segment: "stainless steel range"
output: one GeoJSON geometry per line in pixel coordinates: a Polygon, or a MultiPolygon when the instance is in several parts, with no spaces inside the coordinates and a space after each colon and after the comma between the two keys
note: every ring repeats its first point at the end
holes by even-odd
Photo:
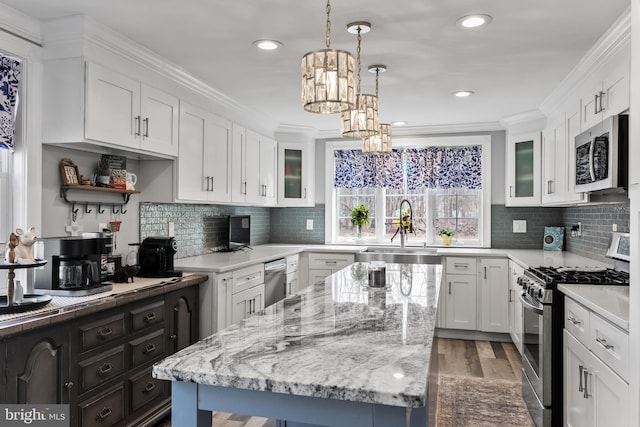
{"type": "Polygon", "coordinates": [[[533,419],[538,427],[561,426],[563,421],[563,381],[562,338],[564,303],[564,297],[557,289],[557,284],[629,285],[629,272],[603,268],[549,267],[528,268],[518,280],[518,284],[523,288],[520,297],[523,304],[523,329],[522,394],[533,419]]]}

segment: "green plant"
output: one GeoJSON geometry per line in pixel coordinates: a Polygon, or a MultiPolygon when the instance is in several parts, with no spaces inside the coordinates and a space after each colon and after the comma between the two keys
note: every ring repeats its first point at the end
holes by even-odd
{"type": "Polygon", "coordinates": [[[439,235],[442,236],[449,236],[451,237],[455,235],[455,231],[447,229],[448,228],[444,228],[440,230],[439,235]]]}
{"type": "Polygon", "coordinates": [[[110,168],[108,158],[104,157],[102,157],[100,161],[97,163],[95,173],[100,176],[109,176],[110,174],[110,168]]]}
{"type": "Polygon", "coordinates": [[[369,225],[369,210],[367,206],[363,204],[360,205],[356,206],[352,209],[350,214],[351,218],[351,224],[357,226],[359,231],[363,225],[369,225]]]}

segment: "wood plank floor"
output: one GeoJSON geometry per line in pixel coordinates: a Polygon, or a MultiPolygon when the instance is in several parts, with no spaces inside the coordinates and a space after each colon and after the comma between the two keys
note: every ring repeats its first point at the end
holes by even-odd
{"type": "MultiPolygon", "coordinates": [[[[521,381],[521,355],[512,343],[483,341],[473,341],[438,338],[439,374],[446,375],[466,376],[483,378],[489,381],[494,380],[502,380],[521,381]]],[[[270,419],[217,412],[213,415],[213,427],[275,427],[275,421],[270,419]]],[[[154,427],[170,427],[171,423],[168,417],[154,427]]],[[[487,425],[491,425],[491,420],[487,420],[487,425]]]]}

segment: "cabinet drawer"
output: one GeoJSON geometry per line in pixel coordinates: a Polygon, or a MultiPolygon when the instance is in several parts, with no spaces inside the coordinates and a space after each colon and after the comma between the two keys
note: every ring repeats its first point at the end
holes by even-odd
{"type": "Polygon", "coordinates": [[[232,272],[232,294],[248,289],[260,284],[264,283],[264,264],[259,264],[234,271],[232,272]]]}
{"type": "Polygon", "coordinates": [[[476,274],[476,258],[472,257],[446,257],[446,274],[476,274]]]}
{"type": "Polygon", "coordinates": [[[132,368],[135,368],[149,362],[154,361],[165,356],[165,342],[164,329],[162,329],[130,342],[131,353],[132,368]]]}
{"type": "Polygon", "coordinates": [[[134,332],[155,324],[161,323],[164,319],[164,301],[161,300],[156,302],[130,311],[131,321],[131,327],[134,332]]]}
{"type": "Polygon", "coordinates": [[[129,381],[130,389],[130,404],[131,412],[138,410],[146,404],[161,396],[165,395],[165,390],[169,382],[155,379],[151,376],[151,369],[149,369],[144,371],[140,374],[131,378],[129,381]]]}
{"type": "Polygon", "coordinates": [[[298,261],[298,255],[293,255],[295,256],[290,256],[286,257],[286,273],[289,274],[297,271],[298,261]]]}
{"type": "Polygon", "coordinates": [[[590,337],[590,341],[588,346],[592,352],[602,360],[615,372],[628,382],[629,356],[629,337],[627,333],[613,325],[596,314],[591,313],[589,325],[590,337]]]}
{"type": "Polygon", "coordinates": [[[120,387],[103,395],[97,399],[80,405],[80,427],[92,427],[96,426],[105,427],[111,426],[118,423],[124,419],[124,392],[123,387],[120,387]]]}
{"type": "Polygon", "coordinates": [[[327,253],[310,253],[308,258],[309,262],[308,269],[324,269],[339,270],[353,263],[355,258],[353,254],[327,253]]]}
{"type": "Polygon", "coordinates": [[[124,336],[124,313],[121,313],[102,320],[91,323],[80,325],[80,342],[81,350],[84,351],[112,342],[124,336]]]}
{"type": "Polygon", "coordinates": [[[587,343],[589,340],[589,318],[590,320],[589,312],[586,308],[569,298],[565,298],[565,305],[564,328],[567,330],[582,343],[587,343]]]}
{"type": "Polygon", "coordinates": [[[96,386],[107,382],[123,373],[125,369],[125,365],[124,346],[121,345],[98,356],[85,360],[79,362],[81,384],[80,394],[96,386]]]}

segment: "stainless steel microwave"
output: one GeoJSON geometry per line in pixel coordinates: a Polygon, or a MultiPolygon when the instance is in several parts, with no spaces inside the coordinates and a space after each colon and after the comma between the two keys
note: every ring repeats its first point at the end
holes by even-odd
{"type": "Polygon", "coordinates": [[[595,126],[583,132],[575,137],[575,157],[576,161],[575,180],[575,192],[591,192],[628,186],[628,115],[615,115],[605,119],[595,126]]]}

